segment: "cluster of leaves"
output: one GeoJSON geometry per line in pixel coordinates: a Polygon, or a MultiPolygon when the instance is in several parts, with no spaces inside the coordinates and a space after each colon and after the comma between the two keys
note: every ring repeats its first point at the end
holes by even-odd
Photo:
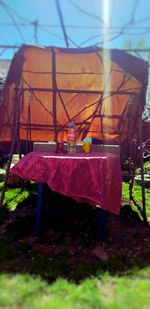
{"type": "MultiPolygon", "coordinates": [[[[145,174],[149,174],[150,176],[150,161],[148,161],[144,163],[144,172],[145,174]]],[[[141,169],[139,168],[137,169],[136,170],[136,175],[140,175],[141,171],[141,169]]]]}

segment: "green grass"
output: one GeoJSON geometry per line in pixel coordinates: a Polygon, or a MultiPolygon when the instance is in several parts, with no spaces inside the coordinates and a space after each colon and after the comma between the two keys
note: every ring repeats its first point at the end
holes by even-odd
{"type": "MultiPolygon", "coordinates": [[[[136,202],[140,202],[138,203],[142,202],[142,189],[140,185],[136,184],[136,182],[134,182],[133,193],[134,198],[138,201],[136,202]]],[[[122,184],[122,194],[123,198],[129,199],[129,184],[124,182],[122,184]]],[[[147,196],[148,197],[150,193],[150,189],[147,189],[146,187],[145,192],[147,196]]],[[[148,203],[148,198],[147,201],[148,203]]]]}
{"type": "Polygon", "coordinates": [[[61,278],[56,280],[53,284],[49,285],[39,277],[33,277],[27,274],[19,275],[10,275],[6,274],[0,275],[0,288],[1,292],[0,297],[0,308],[31,309],[43,309],[45,308],[56,309],[60,308],[65,309],[79,308],[84,309],[107,309],[130,309],[128,308],[137,309],[148,309],[150,304],[150,296],[149,292],[150,280],[150,268],[145,269],[139,272],[135,271],[135,274],[123,277],[113,277],[106,273],[102,277],[89,278],[77,284],[61,278]]]}
{"type": "MultiPolygon", "coordinates": [[[[136,184],[136,182],[134,182],[133,191],[133,196],[135,200],[139,206],[142,206],[142,189],[140,185],[136,184]]],[[[123,200],[128,202],[129,200],[129,184],[124,182],[122,184],[122,196],[123,200]]],[[[146,211],[148,219],[150,216],[150,188],[145,188],[146,207],[146,211]]],[[[138,212],[137,208],[132,202],[132,208],[138,212]]],[[[125,202],[124,203],[125,205],[125,202]]]]}

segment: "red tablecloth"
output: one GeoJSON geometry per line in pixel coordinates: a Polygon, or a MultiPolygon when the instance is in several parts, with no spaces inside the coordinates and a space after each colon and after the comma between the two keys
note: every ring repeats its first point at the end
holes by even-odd
{"type": "Polygon", "coordinates": [[[113,154],[107,153],[95,154],[97,153],[83,154],[60,155],[50,152],[31,152],[22,158],[10,171],[10,172],[19,176],[24,179],[34,181],[40,183],[47,183],[52,190],[71,197],[80,202],[85,202],[90,204],[93,206],[99,205],[104,209],[112,212],[115,214],[119,214],[121,202],[122,184],[122,179],[120,161],[119,157],[113,154]]]}

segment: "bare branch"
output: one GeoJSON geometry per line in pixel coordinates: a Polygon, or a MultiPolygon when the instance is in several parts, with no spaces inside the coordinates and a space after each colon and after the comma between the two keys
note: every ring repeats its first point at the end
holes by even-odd
{"type": "Polygon", "coordinates": [[[99,20],[103,25],[104,23],[103,19],[96,15],[92,14],[84,9],[82,8],[78,5],[72,0],[68,0],[68,2],[74,6],[79,12],[90,17],[91,18],[99,20]]]}

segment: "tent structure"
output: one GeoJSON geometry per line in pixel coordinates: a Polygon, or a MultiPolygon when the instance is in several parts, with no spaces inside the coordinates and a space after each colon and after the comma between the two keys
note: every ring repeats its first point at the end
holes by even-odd
{"type": "MultiPolygon", "coordinates": [[[[148,80],[148,63],[125,52],[120,50],[105,50],[94,46],[87,48],[74,49],[68,48],[46,47],[48,48],[33,46],[23,45],[15,55],[13,59],[9,70],[4,89],[4,98],[3,102],[0,106],[0,141],[12,142],[11,153],[7,171],[9,172],[11,157],[16,140],[31,141],[67,141],[67,129],[70,121],[74,119],[77,130],[77,141],[81,141],[86,137],[96,138],[100,140],[104,143],[113,143],[120,144],[124,141],[133,137],[141,123],[141,117],[145,102],[146,91],[148,80]]],[[[142,181],[144,181],[144,176],[142,171],[142,181]]],[[[1,199],[3,199],[3,193],[1,199]]]]}
{"type": "Polygon", "coordinates": [[[12,61],[4,89],[4,99],[3,103],[0,107],[0,141],[11,141],[14,134],[16,123],[18,124],[18,131],[19,139],[24,140],[30,139],[32,141],[66,141],[67,137],[67,128],[70,120],[74,119],[77,130],[77,140],[80,141],[86,136],[96,138],[111,143],[120,143],[134,134],[138,122],[139,116],[144,107],[147,82],[148,80],[148,66],[146,62],[128,54],[120,50],[104,50],[94,46],[93,47],[77,49],[51,47],[47,48],[23,45],[15,55],[12,61]]]}

